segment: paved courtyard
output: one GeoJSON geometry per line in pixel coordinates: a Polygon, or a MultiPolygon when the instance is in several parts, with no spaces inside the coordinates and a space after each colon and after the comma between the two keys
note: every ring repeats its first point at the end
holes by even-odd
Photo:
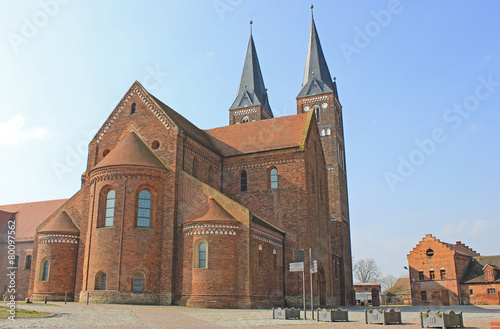
{"type": "MultiPolygon", "coordinates": [[[[367,307],[349,307],[349,323],[319,323],[310,319],[312,313],[308,312],[308,320],[273,320],[271,310],[208,309],[192,308],[177,306],[153,306],[94,304],[88,305],[76,303],[53,303],[53,305],[29,305],[22,303],[17,307],[55,313],[55,316],[47,318],[18,318],[15,322],[5,319],[0,319],[0,328],[231,328],[236,327],[259,328],[269,328],[273,327],[286,328],[364,328],[383,327],[382,325],[364,324],[364,311],[367,307]]],[[[451,310],[464,312],[464,324],[466,328],[490,328],[490,321],[500,321],[500,306],[453,306],[451,307],[433,307],[432,310],[451,310]]],[[[420,328],[419,312],[428,310],[421,307],[402,307],[403,325],[389,325],[390,329],[403,328],[420,328]]]]}

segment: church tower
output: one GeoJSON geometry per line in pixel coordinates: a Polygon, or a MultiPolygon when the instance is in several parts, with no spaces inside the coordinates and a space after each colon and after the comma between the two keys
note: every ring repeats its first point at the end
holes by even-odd
{"type": "Polygon", "coordinates": [[[321,138],[327,170],[329,197],[331,248],[331,262],[334,284],[334,289],[336,294],[340,293],[342,305],[353,303],[352,282],[352,265],[348,201],[346,167],[342,115],[342,107],[339,100],[335,78],[332,80],[322,49],[315,24],[311,5],[311,24],[306,63],[302,88],[297,97],[297,114],[304,113],[310,111],[314,111],[318,124],[318,128],[321,138]]]}
{"type": "MultiPolygon", "coordinates": [[[[231,125],[273,118],[273,114],[269,104],[267,90],[265,87],[261,71],[251,30],[250,37],[245,60],[242,74],[238,91],[236,98],[229,110],[230,114],[229,123],[231,125]]],[[[250,25],[254,23],[251,20],[250,25]]]]}

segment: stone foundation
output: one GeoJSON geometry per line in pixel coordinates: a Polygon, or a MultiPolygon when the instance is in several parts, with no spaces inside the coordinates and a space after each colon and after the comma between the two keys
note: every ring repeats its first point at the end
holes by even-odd
{"type": "Polygon", "coordinates": [[[87,298],[89,303],[100,304],[133,304],[156,305],[171,305],[172,299],[172,295],[169,293],[165,294],[153,293],[136,293],[128,292],[106,291],[81,291],[79,298],[79,303],[87,303],[87,298]]]}
{"type": "Polygon", "coordinates": [[[268,297],[245,297],[223,296],[182,296],[177,302],[178,305],[193,307],[218,308],[240,308],[244,309],[251,308],[261,308],[284,307],[284,299],[279,297],[272,298],[268,297]]]}

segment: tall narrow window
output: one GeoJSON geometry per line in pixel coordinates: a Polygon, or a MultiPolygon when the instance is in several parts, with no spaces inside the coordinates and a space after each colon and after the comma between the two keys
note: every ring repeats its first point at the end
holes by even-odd
{"type": "Polygon", "coordinates": [[[320,123],[320,107],[318,105],[314,105],[313,107],[315,116],[318,123],[319,121],[320,123]]]}
{"type": "Polygon", "coordinates": [[[95,290],[106,290],[106,274],[103,272],[99,272],[96,274],[95,283],[95,290]]]}
{"type": "Polygon", "coordinates": [[[139,292],[144,290],[144,275],[141,273],[137,273],[133,275],[133,291],[139,292]]]}
{"type": "Polygon", "coordinates": [[[15,256],[14,261],[13,267],[16,267],[17,269],[19,261],[19,256],[15,256]]]}
{"type": "Polygon", "coordinates": [[[443,268],[441,271],[440,269],[440,273],[441,279],[446,279],[446,272],[443,268]]]}
{"type": "Polygon", "coordinates": [[[421,291],[421,300],[423,301],[427,301],[427,296],[426,291],[421,291]]]}
{"type": "Polygon", "coordinates": [[[131,106],[131,110],[130,114],[132,115],[135,114],[136,110],[136,103],[132,103],[131,106]]]}
{"type": "Polygon", "coordinates": [[[115,190],[111,190],[107,192],[106,199],[106,204],[105,215],[104,226],[107,227],[112,227],[113,225],[114,216],[115,198],[115,190]]]}
{"type": "Polygon", "coordinates": [[[326,135],[329,136],[331,135],[331,129],[329,128],[327,129],[326,130],[326,135]]]}
{"type": "Polygon", "coordinates": [[[25,269],[31,269],[31,265],[32,257],[31,255],[28,255],[26,256],[25,269]]]}
{"type": "Polygon", "coordinates": [[[424,281],[425,279],[424,273],[423,271],[419,271],[419,281],[424,281]]]}
{"type": "Polygon", "coordinates": [[[278,170],[275,168],[274,168],[270,170],[270,188],[273,189],[277,189],[278,187],[278,170]]]}
{"type": "Polygon", "coordinates": [[[41,265],[42,270],[41,277],[41,281],[46,281],[48,280],[49,272],[49,267],[50,265],[49,260],[46,260],[42,262],[42,267],[41,265]]]}
{"type": "Polygon", "coordinates": [[[247,190],[247,175],[246,171],[242,171],[240,175],[240,191],[242,192],[246,192],[247,190]]]}
{"type": "Polygon", "coordinates": [[[435,280],[435,272],[432,270],[430,270],[429,273],[429,279],[431,280],[435,280]]]}
{"type": "Polygon", "coordinates": [[[206,268],[207,262],[207,246],[205,242],[203,242],[198,245],[198,262],[197,267],[200,268],[206,268]]]}
{"type": "Polygon", "coordinates": [[[151,209],[151,195],[150,191],[146,190],[142,190],[139,194],[138,201],[137,224],[137,226],[142,227],[150,227],[151,209]]]}

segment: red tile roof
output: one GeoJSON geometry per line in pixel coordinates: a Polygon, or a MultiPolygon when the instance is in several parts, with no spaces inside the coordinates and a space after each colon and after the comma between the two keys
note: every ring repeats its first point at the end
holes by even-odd
{"type": "Polygon", "coordinates": [[[226,156],[266,151],[295,147],[299,146],[309,123],[308,114],[300,114],[240,124],[207,130],[205,131],[211,138],[212,144],[226,156]]]}
{"type": "Polygon", "coordinates": [[[94,168],[94,169],[103,167],[125,165],[144,166],[165,168],[164,164],[134,132],[126,133],[116,145],[94,168]]]}
{"type": "Polygon", "coordinates": [[[57,232],[62,233],[74,233],[78,234],[80,232],[71,219],[68,214],[64,210],[56,216],[51,219],[43,228],[39,230],[39,233],[57,232]]]}
{"type": "Polygon", "coordinates": [[[209,198],[197,211],[190,216],[187,222],[213,222],[215,221],[220,222],[220,221],[240,223],[220,205],[213,198],[209,198]]]}
{"type": "Polygon", "coordinates": [[[11,213],[16,213],[16,242],[34,240],[35,232],[38,225],[39,225],[53,213],[69,199],[61,199],[59,200],[55,200],[8,205],[0,206],[0,211],[11,213]]]}

